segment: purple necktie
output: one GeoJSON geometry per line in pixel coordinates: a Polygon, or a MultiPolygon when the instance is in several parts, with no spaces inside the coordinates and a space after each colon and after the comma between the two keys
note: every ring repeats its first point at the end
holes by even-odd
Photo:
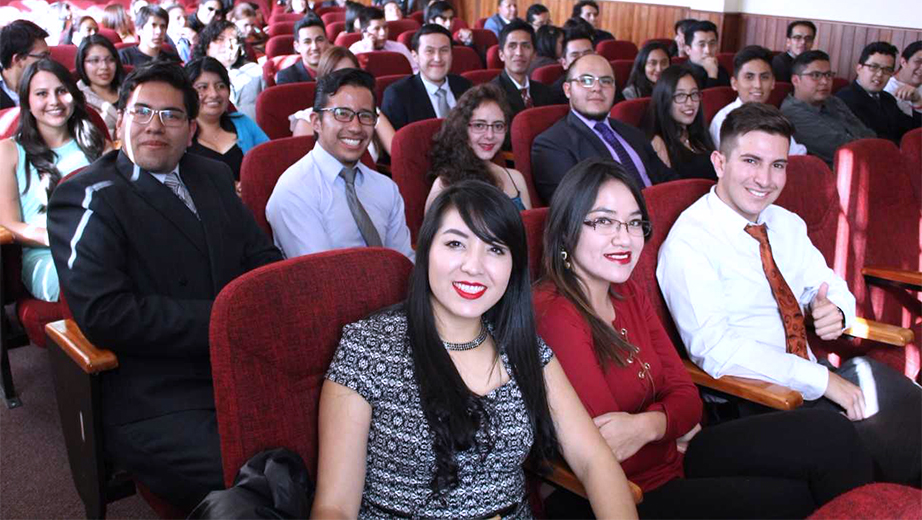
{"type": "Polygon", "coordinates": [[[601,134],[602,138],[614,149],[618,157],[619,161],[626,171],[641,181],[643,187],[648,187],[652,184],[649,178],[646,174],[639,171],[625,148],[616,136],[611,128],[602,121],[598,121],[594,127],[595,131],[601,134]]]}

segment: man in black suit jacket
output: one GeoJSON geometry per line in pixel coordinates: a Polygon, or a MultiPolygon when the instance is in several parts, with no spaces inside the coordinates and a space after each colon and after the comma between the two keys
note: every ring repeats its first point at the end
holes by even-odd
{"type": "Polygon", "coordinates": [[[565,93],[570,101],[571,110],[566,117],[538,136],[533,143],[531,152],[532,172],[538,193],[544,201],[550,202],[558,185],[567,172],[580,161],[592,157],[612,158],[623,165],[627,173],[633,176],[641,187],[676,179],[677,175],[660,160],[649,141],[642,132],[635,128],[607,117],[614,103],[615,92],[614,75],[610,63],[603,57],[594,54],[580,57],[570,67],[564,87],[565,93]],[[591,86],[584,86],[582,80],[592,81],[591,86]]]}
{"type": "Polygon", "coordinates": [[[553,83],[550,87],[552,98],[551,104],[566,104],[570,103],[563,91],[563,86],[566,80],[566,72],[573,63],[582,56],[595,53],[592,37],[590,33],[578,28],[566,30],[563,45],[563,54],[560,58],[560,62],[564,70],[564,74],[553,83]]]}
{"type": "Polygon", "coordinates": [[[875,42],[868,45],[863,49],[856,67],[857,79],[836,93],[836,96],[843,100],[850,110],[856,116],[869,128],[875,131],[878,137],[891,140],[898,145],[906,132],[918,126],[917,122],[900,109],[894,96],[883,90],[894,71],[898,49],[887,42],[875,42]]]}
{"type": "Polygon", "coordinates": [[[108,153],[71,180],[60,184],[50,200],[48,218],[50,244],[63,293],[80,329],[92,343],[118,354],[119,368],[101,375],[105,450],[115,467],[123,468],[155,494],[181,509],[191,509],[207,492],[224,487],[209,355],[209,319],[214,298],[226,284],[249,270],[281,259],[281,254],[259,228],[235,192],[232,174],[226,165],[185,152],[196,127],[198,96],[177,65],[156,61],[133,71],[120,90],[118,128],[123,150],[108,153]]]}
{"type": "Polygon", "coordinates": [[[48,33],[32,22],[27,20],[16,20],[0,29],[0,109],[4,109],[19,106],[18,92],[20,80],[28,66],[42,58],[50,56],[49,50],[44,38],[48,37],[48,33]]]}
{"type": "Polygon", "coordinates": [[[686,28],[685,35],[685,51],[689,59],[687,64],[691,69],[694,76],[701,89],[719,86],[730,86],[730,76],[727,70],[717,62],[718,40],[717,26],[711,21],[698,21],[686,28]]]}
{"type": "Polygon", "coordinates": [[[179,56],[172,52],[163,50],[162,46],[167,39],[167,29],[169,17],[166,11],[157,5],[142,6],[138,11],[135,21],[139,40],[138,45],[124,48],[119,51],[119,58],[122,64],[136,67],[154,60],[169,60],[181,63],[179,56]]]}
{"type": "Polygon", "coordinates": [[[600,18],[600,8],[598,3],[594,0],[580,0],[572,7],[571,18],[577,17],[583,19],[591,25],[594,31],[593,46],[602,41],[615,39],[614,34],[599,28],[600,18]]]}
{"type": "Polygon", "coordinates": [[[473,85],[470,81],[460,76],[449,74],[452,56],[451,52],[452,36],[448,30],[438,24],[425,24],[414,36],[411,43],[411,53],[419,66],[419,73],[403,79],[388,86],[384,93],[381,109],[396,130],[412,122],[439,117],[446,117],[449,109],[454,107],[461,95],[473,85]]]}
{"type": "Polygon", "coordinates": [[[322,20],[310,11],[306,16],[297,22],[294,27],[294,49],[301,59],[291,66],[277,72],[276,84],[282,84],[299,82],[316,81],[316,70],[319,65],[321,55],[330,46],[322,20]]]}

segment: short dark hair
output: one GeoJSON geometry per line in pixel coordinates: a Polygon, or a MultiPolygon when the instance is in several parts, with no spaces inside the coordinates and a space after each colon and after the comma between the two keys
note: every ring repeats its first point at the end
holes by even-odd
{"type": "Polygon", "coordinates": [[[593,0],[581,0],[574,5],[571,13],[571,17],[581,17],[583,7],[588,6],[593,7],[598,12],[600,12],[600,8],[597,2],[593,0]]]}
{"type": "Polygon", "coordinates": [[[816,25],[812,22],[808,20],[796,20],[789,23],[786,30],[786,37],[791,38],[793,34],[793,31],[796,26],[802,26],[809,27],[815,36],[817,32],[816,25]]]}
{"type": "Polygon", "coordinates": [[[452,35],[450,31],[443,26],[433,23],[427,23],[415,32],[411,40],[411,49],[418,52],[420,41],[422,37],[431,34],[440,34],[448,38],[449,45],[451,45],[452,39],[452,35]]]}
{"type": "Polygon", "coordinates": [[[916,52],[922,51],[922,40],[910,43],[902,52],[901,58],[908,62],[916,52]]]}
{"type": "Polygon", "coordinates": [[[745,64],[751,61],[757,60],[761,60],[767,63],[771,67],[773,56],[771,51],[761,46],[755,45],[751,45],[745,47],[735,54],[733,62],[734,70],[734,76],[738,75],[745,64]]]}
{"type": "Polygon", "coordinates": [[[817,50],[812,50],[799,54],[792,63],[791,70],[791,75],[800,75],[807,66],[816,61],[830,61],[829,55],[823,51],[817,50]]]}
{"type": "Polygon", "coordinates": [[[311,27],[319,27],[324,33],[326,36],[326,30],[325,25],[320,17],[315,14],[314,12],[309,10],[301,19],[296,22],[293,28],[293,34],[296,42],[299,38],[299,33],[301,29],[311,27]]]}
{"type": "Polygon", "coordinates": [[[897,47],[887,42],[881,41],[873,42],[865,46],[860,55],[858,64],[864,64],[873,54],[883,54],[892,57],[896,61],[899,51],[897,47]]]}
{"type": "Polygon", "coordinates": [[[383,10],[373,6],[369,6],[364,8],[360,11],[359,18],[361,31],[365,31],[373,20],[384,20],[385,16],[383,10]]]}
{"type": "Polygon", "coordinates": [[[146,5],[139,9],[135,18],[135,27],[139,32],[147,23],[151,17],[161,18],[167,24],[169,20],[169,14],[162,8],[156,5],[146,5]]]}
{"type": "Polygon", "coordinates": [[[700,32],[712,32],[719,37],[719,34],[716,26],[712,21],[702,20],[686,26],[684,33],[685,44],[690,46],[694,39],[695,33],[700,32]]]}
{"type": "MultiPolygon", "coordinates": [[[[23,55],[29,53],[33,47],[36,41],[41,40],[49,36],[46,31],[31,21],[25,20],[16,20],[1,29],[0,30],[0,65],[4,69],[11,67],[13,55],[23,55]]],[[[15,89],[17,85],[11,85],[10,88],[15,89]]]]}
{"type": "Polygon", "coordinates": [[[449,2],[442,0],[438,0],[428,6],[425,12],[425,23],[434,23],[434,18],[439,17],[444,18],[444,13],[451,10],[454,14],[454,8],[449,2]]]}
{"type": "Polygon", "coordinates": [[[528,8],[526,12],[526,20],[530,25],[536,17],[549,12],[548,8],[541,4],[535,3],[528,8]]]}
{"type": "Polygon", "coordinates": [[[349,68],[335,71],[318,78],[316,86],[315,96],[313,108],[315,112],[321,109],[326,108],[330,97],[336,94],[341,87],[348,86],[354,86],[368,89],[372,95],[374,106],[377,107],[377,101],[375,91],[375,79],[371,74],[361,69],[349,68]]]}
{"type": "Polygon", "coordinates": [[[775,106],[767,103],[756,103],[750,102],[743,105],[729,113],[720,128],[720,152],[727,157],[735,147],[739,136],[754,131],[761,131],[769,134],[782,136],[789,140],[794,133],[794,126],[775,106]]]}
{"type": "Polygon", "coordinates": [[[500,32],[498,41],[500,49],[503,49],[508,38],[511,33],[517,31],[524,31],[529,35],[533,48],[535,45],[535,32],[533,26],[518,18],[513,20],[502,28],[500,32]]]}
{"type": "Polygon", "coordinates": [[[556,60],[560,57],[557,53],[557,42],[564,34],[561,28],[547,24],[539,28],[535,34],[535,47],[537,55],[551,58],[556,60]]]}
{"type": "Polygon", "coordinates": [[[682,19],[675,22],[674,27],[674,32],[677,33],[681,29],[684,35],[686,28],[699,20],[695,19],[682,19]]]}
{"type": "Polygon", "coordinates": [[[170,3],[172,4],[168,4],[163,7],[164,11],[168,13],[173,10],[176,9],[181,9],[183,10],[184,18],[185,16],[185,8],[182,4],[178,3],[170,3]]]}
{"type": "Polygon", "coordinates": [[[590,35],[590,39],[593,39],[596,32],[593,26],[583,18],[577,16],[569,18],[565,21],[562,27],[566,32],[577,30],[585,32],[590,35]]]}
{"type": "Polygon", "coordinates": [[[592,43],[592,34],[580,28],[575,28],[570,30],[564,30],[563,52],[566,54],[568,45],[570,42],[580,40],[588,40],[592,43]]]}
{"type": "Polygon", "coordinates": [[[199,102],[198,95],[179,64],[171,61],[154,60],[143,65],[136,67],[127,77],[120,88],[117,108],[121,113],[125,110],[129,99],[136,88],[144,83],[153,82],[160,82],[165,83],[182,92],[185,110],[190,121],[198,116],[199,102]]]}
{"type": "Polygon", "coordinates": [[[115,46],[109,39],[97,34],[94,34],[83,39],[77,51],[75,62],[76,72],[85,85],[90,86],[90,81],[85,70],[85,59],[91,47],[96,46],[101,46],[107,49],[115,60],[115,72],[110,87],[116,93],[125,77],[125,73],[123,65],[120,60],[118,52],[115,46]]]}

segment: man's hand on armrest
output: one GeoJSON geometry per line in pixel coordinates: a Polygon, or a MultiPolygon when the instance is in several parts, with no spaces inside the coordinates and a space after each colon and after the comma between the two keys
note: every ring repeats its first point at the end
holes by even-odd
{"type": "Polygon", "coordinates": [[[844,408],[847,416],[850,420],[855,421],[866,419],[866,411],[864,395],[861,388],[830,371],[827,388],[824,396],[844,408]]]}

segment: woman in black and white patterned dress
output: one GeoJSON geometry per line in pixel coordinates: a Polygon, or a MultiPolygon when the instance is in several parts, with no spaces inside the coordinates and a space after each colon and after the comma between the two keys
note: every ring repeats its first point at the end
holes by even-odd
{"type": "Polygon", "coordinates": [[[493,186],[468,180],[449,187],[431,204],[421,231],[407,301],[346,327],[325,381],[320,404],[318,486],[311,517],[318,518],[531,518],[522,465],[530,455],[542,461],[560,451],[586,488],[597,517],[634,518],[636,513],[624,474],[582,406],[550,349],[535,333],[524,226],[512,201],[493,186]]]}

